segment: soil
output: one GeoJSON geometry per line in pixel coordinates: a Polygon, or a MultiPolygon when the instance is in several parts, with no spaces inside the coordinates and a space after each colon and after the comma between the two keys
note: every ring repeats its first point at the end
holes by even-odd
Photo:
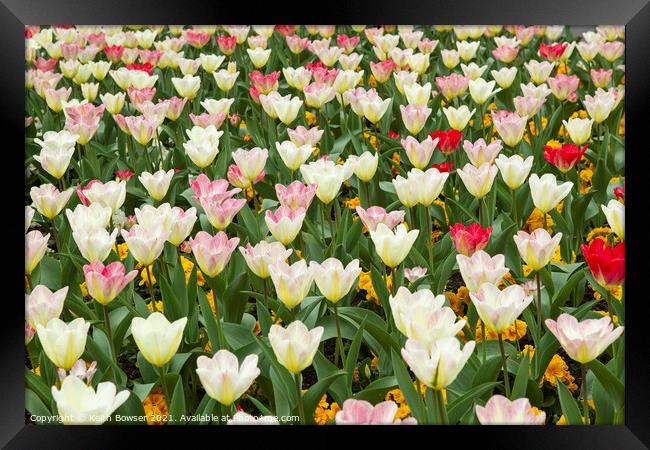
{"type": "Polygon", "coordinates": [[[125,356],[121,354],[118,358],[118,363],[127,376],[128,380],[133,381],[141,377],[140,371],[136,365],[125,356]]]}

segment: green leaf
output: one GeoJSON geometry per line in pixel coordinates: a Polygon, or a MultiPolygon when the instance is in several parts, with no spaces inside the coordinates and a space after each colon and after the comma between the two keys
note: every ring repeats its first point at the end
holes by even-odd
{"type": "Polygon", "coordinates": [[[169,410],[170,419],[168,423],[171,425],[177,425],[182,423],[181,418],[186,412],[186,406],[185,397],[182,379],[180,376],[177,381],[172,395],[171,404],[169,410]]]}
{"type": "Polygon", "coordinates": [[[351,386],[352,388],[354,369],[355,369],[358,356],[363,335],[366,319],[364,319],[361,324],[354,337],[347,354],[345,363],[344,367],[347,373],[347,383],[349,394],[352,394],[351,386]]]}
{"type": "Polygon", "coordinates": [[[217,327],[216,320],[208,302],[205,292],[201,288],[198,292],[199,303],[203,319],[211,346],[214,353],[219,347],[219,343],[217,331],[217,327]]]}
{"type": "Polygon", "coordinates": [[[306,415],[305,419],[307,424],[312,424],[314,419],[313,418],[316,407],[325,392],[336,379],[346,374],[345,370],[338,370],[321,379],[308,389],[307,393],[304,394],[303,401],[306,415]]]}
{"type": "MultiPolygon", "coordinates": [[[[448,416],[450,425],[456,424],[464,414],[465,414],[469,407],[473,405],[476,399],[491,391],[495,386],[499,384],[498,382],[487,382],[476,386],[459,396],[452,402],[448,406],[448,416]]],[[[448,388],[448,394],[451,389],[448,388]]]]}
{"type": "Polygon", "coordinates": [[[623,383],[603,364],[596,359],[586,364],[587,366],[594,374],[608,393],[616,409],[619,409],[623,407],[625,403],[625,391],[623,383]]]}
{"type": "Polygon", "coordinates": [[[393,349],[391,349],[391,355],[394,372],[400,388],[405,399],[411,410],[413,416],[417,419],[419,423],[426,421],[426,413],[422,408],[422,402],[421,395],[418,394],[412,380],[400,355],[393,349]]]}
{"type": "Polygon", "coordinates": [[[25,391],[25,408],[31,415],[36,416],[33,420],[40,424],[46,423],[44,419],[53,416],[49,409],[46,405],[36,393],[31,390],[27,388],[25,391]]]}
{"type": "Polygon", "coordinates": [[[556,384],[562,411],[568,425],[583,425],[583,419],[578,404],[571,394],[566,386],[562,382],[560,379],[556,378],[556,384]]]}
{"type": "Polygon", "coordinates": [[[511,400],[522,398],[526,396],[526,390],[529,378],[529,370],[531,358],[526,354],[524,354],[520,362],[511,392],[511,400]]]}

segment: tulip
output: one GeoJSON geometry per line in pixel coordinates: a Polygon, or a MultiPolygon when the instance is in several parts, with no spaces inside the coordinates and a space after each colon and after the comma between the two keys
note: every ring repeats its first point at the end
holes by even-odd
{"type": "Polygon", "coordinates": [[[247,49],[247,52],[251,61],[256,68],[261,68],[265,66],[270,56],[272,49],[264,49],[259,47],[251,50],[251,48],[247,49]]]}
{"type": "Polygon", "coordinates": [[[164,170],[160,170],[152,174],[148,172],[143,172],[138,178],[149,194],[155,201],[160,201],[164,198],[168,191],[170,184],[175,172],[173,169],[166,172],[164,170]]]}
{"type": "Polygon", "coordinates": [[[523,137],[527,123],[527,117],[521,117],[515,113],[505,111],[493,112],[492,113],[492,119],[495,127],[501,138],[506,145],[513,148],[520,142],[523,137]]]}
{"type": "Polygon", "coordinates": [[[597,123],[601,123],[607,119],[612,111],[616,106],[616,98],[612,92],[600,90],[594,96],[586,95],[583,103],[590,117],[597,123]]]}
{"type": "Polygon", "coordinates": [[[563,120],[564,127],[572,141],[577,145],[581,145],[588,141],[591,137],[592,125],[594,121],[593,119],[588,119],[572,118],[567,121],[563,120]]]}
{"type": "Polygon", "coordinates": [[[365,210],[359,206],[356,209],[357,214],[368,231],[375,231],[379,223],[383,223],[385,225],[391,230],[404,221],[405,211],[393,211],[389,213],[383,208],[378,206],[374,206],[370,207],[365,210]]]}
{"type": "Polygon", "coordinates": [[[440,140],[437,136],[434,140],[430,135],[424,141],[420,142],[412,136],[409,136],[405,139],[401,140],[401,144],[405,151],[412,165],[418,169],[423,170],[428,165],[434,151],[440,140]]]}
{"type": "Polygon", "coordinates": [[[335,424],[340,425],[410,425],[417,424],[417,420],[412,417],[403,419],[395,418],[399,406],[393,400],[380,402],[374,406],[370,403],[364,400],[358,400],[350,398],[344,401],[342,409],[335,414],[335,424]]]}
{"type": "Polygon", "coordinates": [[[35,137],[34,142],[41,146],[41,150],[39,154],[32,157],[41,164],[41,168],[58,180],[64,175],[67,170],[75,148],[75,142],[79,135],[70,134],[66,129],[58,133],[50,131],[45,132],[44,136],[45,142],[35,137]],[[67,141],[67,136],[74,140],[73,142],[67,141]],[[58,137],[63,134],[68,135],[64,137],[58,137]]]}
{"type": "Polygon", "coordinates": [[[413,193],[417,198],[417,203],[421,204],[426,207],[430,206],[440,194],[450,173],[440,172],[435,168],[431,168],[424,172],[416,168],[409,170],[406,181],[400,176],[393,180],[394,187],[399,197],[409,203],[411,202],[413,193]]]}
{"type": "Polygon", "coordinates": [[[219,89],[224,92],[229,92],[234,86],[238,77],[239,73],[238,71],[232,72],[223,69],[212,73],[215,80],[219,89]]]}
{"type": "Polygon", "coordinates": [[[461,223],[458,223],[450,227],[451,236],[455,247],[458,253],[470,257],[477,251],[483,249],[488,243],[492,230],[491,226],[484,229],[478,224],[474,223],[467,227],[461,223]]]}
{"type": "Polygon", "coordinates": [[[316,127],[308,129],[302,126],[299,126],[294,129],[287,129],[287,132],[291,141],[295,145],[299,147],[304,145],[308,145],[312,147],[317,145],[321,138],[325,130],[320,130],[316,127]]]}
{"type": "Polygon", "coordinates": [[[214,354],[211,359],[203,354],[197,358],[197,367],[196,372],[207,394],[213,399],[226,406],[230,406],[245,393],[254,381],[261,373],[257,366],[258,360],[258,356],[254,354],[246,356],[240,367],[236,355],[223,348],[214,354]]]}
{"type": "Polygon", "coordinates": [[[466,92],[471,77],[466,76],[462,76],[456,73],[452,73],[450,76],[436,77],[436,84],[440,92],[445,98],[447,101],[460,96],[466,92]]]}
{"type": "Polygon", "coordinates": [[[393,73],[395,84],[398,90],[401,94],[405,94],[405,87],[413,84],[417,82],[418,73],[410,71],[402,70],[403,71],[393,73]]]}
{"type": "Polygon", "coordinates": [[[326,299],[335,304],[345,296],[353,286],[361,271],[358,259],[353,259],[345,268],[339,259],[333,258],[328,258],[320,264],[314,261],[310,261],[310,268],[314,273],[314,279],[319,290],[326,299]]]}
{"type": "Polygon", "coordinates": [[[554,95],[558,100],[563,101],[575,94],[578,88],[580,80],[576,75],[571,75],[559,74],[554,77],[549,77],[547,80],[548,84],[554,95]]]}
{"type": "Polygon", "coordinates": [[[72,187],[62,192],[60,192],[53,184],[45,184],[39,187],[33,186],[30,191],[30,196],[34,203],[36,210],[42,215],[53,221],[65,206],[73,192],[72,187]]]}
{"type": "Polygon", "coordinates": [[[67,324],[56,317],[49,320],[46,325],[38,324],[35,327],[44,352],[53,363],[57,367],[69,370],[84,352],[88,330],[90,326],[90,322],[86,322],[83,318],[78,318],[67,324]]]}
{"type": "Polygon", "coordinates": [[[444,295],[435,296],[429,289],[421,289],[412,294],[406,287],[400,287],[395,296],[391,295],[389,299],[392,315],[398,330],[410,339],[417,341],[428,348],[438,340],[454,336],[465,326],[466,320],[456,321],[457,317],[451,308],[443,306],[445,301],[444,295]]]}
{"type": "Polygon", "coordinates": [[[532,83],[525,84],[521,83],[520,86],[523,96],[526,97],[533,96],[541,100],[545,98],[552,93],[552,92],[545,83],[543,83],[537,86],[532,83]]]}
{"type": "Polygon", "coordinates": [[[375,174],[378,166],[379,154],[366,151],[361,156],[353,155],[349,155],[347,162],[352,165],[354,172],[358,179],[364,182],[369,182],[375,174]]]}
{"type": "Polygon", "coordinates": [[[314,184],[306,185],[297,180],[286,186],[277,183],[275,186],[276,195],[281,206],[286,206],[293,210],[300,208],[308,209],[312,201],[317,189],[317,185],[314,184]]]}
{"type": "Polygon", "coordinates": [[[307,183],[317,185],[316,195],[323,204],[330,204],[338,194],[343,181],[347,180],[352,174],[354,169],[352,164],[347,164],[339,165],[329,160],[320,159],[308,164],[303,164],[300,168],[300,172],[307,183]]]}
{"type": "Polygon", "coordinates": [[[281,143],[276,142],[276,148],[284,164],[293,172],[300,168],[300,166],[306,162],[312,154],[313,148],[311,145],[307,144],[299,146],[290,141],[285,141],[281,143]]]}
{"type": "Polygon", "coordinates": [[[562,237],[562,233],[558,233],[551,238],[550,234],[543,228],[538,228],[529,234],[524,231],[519,231],[513,237],[521,257],[532,270],[538,271],[545,267],[551,260],[556,249],[559,244],[562,237]]]}
{"type": "Polygon", "coordinates": [[[34,329],[37,325],[46,326],[50,319],[57,318],[61,315],[68,290],[68,285],[55,292],[50,291],[50,289],[44,285],[37,285],[29,294],[25,294],[25,319],[29,325],[34,329]]]}
{"type": "Polygon", "coordinates": [[[536,174],[532,174],[529,178],[529,183],[531,194],[535,207],[545,214],[555,208],[568,194],[571,190],[573,186],[573,182],[564,182],[558,186],[555,175],[546,172],[541,178],[536,174]]]}
{"type": "Polygon", "coordinates": [[[213,124],[205,128],[195,126],[190,130],[185,130],[190,140],[182,144],[185,150],[192,161],[201,169],[209,166],[213,162],[219,151],[219,138],[223,135],[223,131],[218,131],[213,124]]]}
{"type": "Polygon", "coordinates": [[[123,264],[118,261],[112,263],[105,266],[100,261],[96,260],[90,264],[83,266],[85,280],[89,295],[98,302],[103,305],[107,305],[117,297],[122,291],[137,275],[138,271],[134,270],[127,273],[123,264]]]}
{"type": "Polygon", "coordinates": [[[202,272],[207,276],[211,278],[215,278],[223,270],[230,259],[232,253],[239,243],[240,239],[236,237],[229,239],[225,232],[219,231],[216,235],[212,236],[208,233],[204,231],[199,231],[195,237],[189,239],[189,245],[202,272]]]}
{"type": "Polygon", "coordinates": [[[59,89],[44,89],[45,99],[48,106],[53,112],[58,113],[62,111],[63,107],[63,103],[67,101],[73,89],[69,88],[62,87],[59,89]]]}
{"type": "Polygon", "coordinates": [[[114,229],[109,235],[108,231],[102,228],[90,229],[82,228],[73,232],[72,236],[82,256],[89,262],[96,260],[103,261],[107,258],[114,245],[118,230],[114,229]]]}
{"type": "Polygon", "coordinates": [[[613,63],[615,60],[624,55],[625,46],[623,42],[617,41],[612,42],[606,42],[601,45],[599,50],[599,54],[605,58],[608,62],[613,63]]]}
{"type": "Polygon", "coordinates": [[[199,203],[204,210],[211,225],[219,231],[225,230],[230,224],[235,215],[237,214],[246,203],[246,199],[238,199],[228,198],[218,202],[209,198],[207,199],[200,199],[199,203]]]}
{"type": "Polygon", "coordinates": [[[507,64],[515,60],[518,54],[519,50],[518,48],[506,45],[502,45],[493,50],[492,54],[496,60],[500,61],[507,64]]]}
{"type": "Polygon", "coordinates": [[[427,268],[417,266],[412,268],[404,268],[404,274],[405,278],[411,283],[413,283],[418,280],[426,276],[427,268]]]}
{"type": "Polygon", "coordinates": [[[607,70],[603,69],[596,70],[592,69],[590,71],[590,76],[593,83],[596,88],[605,88],[609,83],[612,77],[613,71],[612,69],[607,70]]]}
{"type": "Polygon", "coordinates": [[[625,276],[625,243],[622,242],[615,246],[609,246],[602,238],[597,238],[592,241],[590,245],[582,245],[582,251],[592,274],[598,284],[606,289],[608,289],[619,286],[624,282],[625,276]]]}
{"type": "Polygon", "coordinates": [[[288,84],[292,87],[300,91],[301,91],[310,83],[312,76],[312,72],[304,67],[294,68],[288,67],[282,69],[283,73],[288,84]]]}
{"type": "Polygon", "coordinates": [[[587,149],[587,144],[582,148],[573,144],[563,144],[561,148],[546,146],[544,146],[544,156],[545,160],[557,167],[562,173],[566,173],[574,167],[587,149]]]}
{"type": "Polygon", "coordinates": [[[337,75],[332,85],[338,94],[341,94],[346,91],[355,87],[363,77],[364,71],[362,70],[358,72],[354,70],[341,70],[337,75]]]}
{"type": "Polygon", "coordinates": [[[29,206],[25,206],[25,235],[29,229],[31,225],[34,214],[34,209],[29,206]]]}
{"type": "Polygon", "coordinates": [[[418,106],[426,106],[428,102],[431,97],[432,88],[431,83],[427,83],[421,87],[417,82],[413,82],[402,87],[406,96],[408,104],[418,106]]]}
{"type": "Polygon", "coordinates": [[[394,232],[383,223],[379,223],[374,231],[370,231],[371,238],[375,246],[376,251],[384,263],[392,269],[398,266],[406,257],[419,234],[419,230],[411,230],[407,232],[406,227],[402,225],[397,226],[394,232]]]}
{"type": "MultiPolygon", "coordinates": [[[[207,112],[211,114],[221,113],[228,114],[233,103],[234,103],[235,99],[230,98],[223,98],[218,100],[209,98],[200,102],[207,112]]],[[[213,54],[209,56],[214,56],[213,54]]]]}
{"type": "Polygon", "coordinates": [[[97,107],[90,103],[81,103],[77,106],[66,107],[64,111],[66,116],[66,121],[65,128],[79,136],[77,142],[81,145],[87,144],[92,138],[99,127],[100,122],[105,106],[101,105],[97,107]]]}
{"type": "Polygon", "coordinates": [[[484,163],[478,168],[468,163],[462,169],[458,169],[457,172],[466,188],[472,195],[478,199],[482,199],[489,193],[491,189],[498,170],[496,166],[488,163],[484,163]]]}
{"type": "Polygon", "coordinates": [[[482,321],[488,329],[500,334],[506,332],[515,322],[517,318],[532,301],[533,297],[526,294],[523,288],[518,285],[511,285],[500,291],[496,284],[489,283],[482,283],[476,293],[470,291],[470,297],[482,321]]]}
{"type": "Polygon", "coordinates": [[[315,82],[304,87],[303,92],[305,96],[305,103],[309,106],[316,108],[321,108],[325,104],[334,99],[336,92],[334,88],[324,83],[315,82]]]}
{"type": "Polygon", "coordinates": [[[269,230],[275,239],[285,245],[289,245],[297,236],[303,224],[306,214],[306,210],[301,207],[294,210],[287,206],[280,206],[274,213],[267,209],[265,216],[265,221],[269,230]]]}
{"type": "Polygon", "coordinates": [[[137,261],[146,266],[151,265],[159,257],[163,250],[165,241],[169,238],[170,232],[169,228],[162,223],[156,224],[147,224],[150,226],[144,226],[140,224],[134,225],[127,231],[121,229],[121,234],[128,246],[129,250],[137,261]]]}
{"type": "Polygon", "coordinates": [[[468,80],[476,80],[482,77],[483,74],[487,68],[487,65],[479,66],[473,62],[467,65],[461,63],[461,69],[463,73],[468,80]]]}
{"type": "Polygon", "coordinates": [[[451,107],[443,108],[443,111],[450,125],[454,130],[461,131],[466,127],[470,119],[474,114],[476,110],[474,108],[471,112],[466,105],[463,105],[458,108],[451,107]]]}
{"type": "Polygon", "coordinates": [[[505,67],[498,70],[493,70],[490,72],[493,78],[502,89],[508,89],[512,84],[517,73],[517,67],[511,67],[509,68],[505,67]]]}
{"type": "Polygon", "coordinates": [[[43,257],[47,249],[47,244],[49,240],[50,234],[43,236],[41,232],[37,230],[34,230],[26,234],[25,239],[25,274],[30,275],[31,273],[39,263],[43,257]]]}
{"type": "Polygon", "coordinates": [[[275,288],[278,298],[287,308],[292,309],[299,305],[308,294],[314,281],[315,271],[312,267],[309,267],[303,258],[291,265],[281,260],[268,265],[268,271],[275,288]]]}
{"type": "Polygon", "coordinates": [[[422,130],[428,118],[432,111],[431,109],[425,106],[407,105],[409,106],[400,105],[401,116],[405,126],[411,134],[416,135],[422,130]]]}
{"type": "Polygon", "coordinates": [[[378,95],[368,95],[359,99],[359,104],[365,118],[372,123],[376,125],[381,119],[391,104],[391,99],[382,100],[378,95]]]}
{"type": "Polygon", "coordinates": [[[444,65],[450,70],[454,68],[459,64],[460,60],[460,55],[458,51],[454,50],[443,49],[441,52],[441,58],[444,65]]]}
{"type": "Polygon", "coordinates": [[[611,199],[607,205],[601,205],[601,208],[606,217],[608,223],[613,231],[621,240],[625,240],[625,208],[623,204],[616,200],[611,199]]]}
{"type": "Polygon", "coordinates": [[[254,274],[263,279],[267,279],[270,275],[269,269],[269,265],[274,264],[278,262],[287,260],[293,251],[292,249],[287,249],[279,242],[271,242],[261,241],[252,247],[249,241],[245,247],[239,247],[239,250],[243,256],[249,268],[254,274]]]}
{"type": "Polygon", "coordinates": [[[492,81],[488,82],[481,78],[477,78],[479,79],[469,81],[469,88],[470,94],[472,98],[477,104],[481,105],[485,103],[491,96],[497,93],[502,90],[500,88],[494,89],[496,82],[492,81]]]}
{"type": "Polygon", "coordinates": [[[460,57],[465,61],[469,61],[475,57],[477,52],[480,45],[480,41],[466,41],[457,41],[456,46],[459,52],[460,57]]]}
{"type": "Polygon", "coordinates": [[[525,69],[526,68],[530,75],[531,81],[537,85],[544,83],[549,76],[555,66],[555,62],[551,62],[545,61],[540,62],[535,60],[530,60],[524,64],[525,69]]]}
{"type": "MultiPolygon", "coordinates": [[[[304,102],[297,97],[292,97],[288,96],[284,97],[272,97],[269,95],[269,100],[277,118],[285,125],[289,125],[294,121],[297,115],[304,102]]],[[[260,95],[260,100],[263,105],[263,95],[260,95]]]]}
{"type": "Polygon", "coordinates": [[[295,320],[285,328],[275,324],[271,326],[268,336],[271,345],[278,362],[293,374],[298,375],[303,370],[311,365],[325,328],[319,326],[309,330],[300,320],[295,320]]]}
{"type": "Polygon", "coordinates": [[[408,339],[405,346],[401,351],[402,356],[416,376],[418,380],[435,390],[440,390],[451,384],[457,377],[471,355],[475,347],[475,341],[468,341],[461,350],[459,340],[454,337],[439,339],[429,349],[419,342],[412,339],[408,339]]]}
{"type": "Polygon", "coordinates": [[[113,213],[116,213],[124,203],[126,196],[126,182],[122,181],[119,182],[112,180],[105,183],[98,181],[92,184],[88,189],[84,190],[84,194],[91,203],[99,203],[101,206],[110,207],[113,213]]]}
{"type": "Polygon", "coordinates": [[[538,114],[542,107],[546,101],[546,97],[539,97],[535,95],[528,95],[526,96],[518,96],[513,99],[516,114],[521,117],[532,117],[537,114],[538,114]]]}
{"type": "Polygon", "coordinates": [[[226,118],[226,114],[222,112],[218,112],[216,113],[195,115],[190,112],[189,116],[194,126],[197,126],[202,128],[206,128],[211,125],[218,129],[222,125],[226,118]]]}
{"type": "Polygon", "coordinates": [[[532,408],[530,401],[526,398],[519,398],[512,401],[501,395],[495,393],[487,402],[485,406],[475,405],[475,411],[476,415],[481,425],[544,425],[546,418],[545,412],[536,413],[532,408]]]}
{"type": "Polygon", "coordinates": [[[490,283],[498,285],[502,279],[509,271],[505,265],[505,259],[504,255],[500,254],[490,257],[484,250],[478,250],[470,257],[460,254],[456,258],[461,275],[465,284],[470,292],[477,292],[480,287],[483,283],[490,283]]]}
{"type": "Polygon", "coordinates": [[[498,168],[505,183],[511,190],[515,190],[521,186],[526,180],[532,167],[533,160],[533,156],[529,156],[525,160],[519,155],[513,155],[509,157],[502,154],[494,161],[498,168]]]}
{"type": "Polygon", "coordinates": [[[126,389],[117,393],[116,385],[111,382],[102,382],[98,384],[96,390],[76,376],[67,376],[61,384],[60,390],[56,385],[51,388],[52,396],[55,400],[60,418],[63,424],[70,425],[83,425],[88,424],[99,425],[108,420],[115,410],[125,403],[131,393],[126,389]]]}
{"type": "Polygon", "coordinates": [[[187,237],[191,232],[194,225],[197,219],[196,214],[196,208],[192,207],[185,211],[178,207],[171,207],[168,203],[164,203],[157,208],[150,205],[145,205],[141,208],[135,208],[135,215],[137,219],[137,223],[146,229],[154,228],[158,225],[162,225],[163,230],[167,230],[169,234],[167,241],[176,246],[180,245],[187,237]]]}
{"type": "Polygon", "coordinates": [[[245,178],[252,182],[258,178],[263,171],[268,155],[268,150],[257,147],[247,151],[241,148],[232,153],[232,157],[245,178]]]}
{"type": "Polygon", "coordinates": [[[171,80],[174,87],[179,96],[187,99],[191,100],[195,98],[201,85],[201,78],[197,76],[193,76],[188,74],[180,78],[176,77],[172,77],[171,80]]]}
{"type": "Polygon", "coordinates": [[[187,322],[187,316],[170,323],[164,315],[158,312],[154,312],[145,319],[141,317],[136,317],[132,319],[131,326],[131,332],[140,352],[147,361],[158,368],[162,368],[176,353],[182,340],[183,332],[187,322]]]}
{"type": "Polygon", "coordinates": [[[615,328],[609,316],[598,319],[587,319],[580,322],[574,317],[563,312],[556,321],[548,318],[545,323],[548,328],[558,340],[568,355],[574,360],[583,364],[593,361],[609,347],[624,331],[624,327],[620,326],[615,328]]]}
{"type": "Polygon", "coordinates": [[[463,147],[472,165],[478,167],[485,163],[492,164],[502,148],[501,140],[495,140],[487,144],[482,137],[473,144],[467,140],[464,141],[463,147]]]}
{"type": "Polygon", "coordinates": [[[112,94],[108,93],[100,94],[100,98],[103,104],[108,112],[113,115],[120,113],[124,105],[125,99],[125,92],[121,92],[116,94],[112,94]]]}

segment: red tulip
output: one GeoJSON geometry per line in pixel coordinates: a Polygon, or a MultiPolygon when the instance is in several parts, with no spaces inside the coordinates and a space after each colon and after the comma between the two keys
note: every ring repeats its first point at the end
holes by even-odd
{"type": "Polygon", "coordinates": [[[623,186],[616,186],[613,191],[618,200],[626,198],[625,197],[625,187],[623,186]]]}
{"type": "Polygon", "coordinates": [[[449,155],[453,153],[456,149],[462,137],[462,132],[452,129],[445,131],[439,131],[428,133],[432,139],[439,138],[438,147],[445,155],[449,155]]]}
{"type": "Polygon", "coordinates": [[[618,286],[622,284],[625,278],[625,244],[623,241],[614,247],[607,245],[603,239],[597,238],[589,245],[582,245],[582,251],[594,278],[598,284],[605,288],[609,288],[618,286]]]}
{"type": "Polygon", "coordinates": [[[549,45],[547,44],[541,43],[539,49],[539,53],[542,57],[551,61],[558,61],[565,51],[568,45],[567,43],[549,45]]]}
{"type": "Polygon", "coordinates": [[[440,172],[450,172],[455,169],[454,168],[454,163],[450,161],[449,162],[445,162],[441,164],[432,164],[431,168],[435,168],[440,172]]]}
{"type": "Polygon", "coordinates": [[[463,255],[470,257],[477,251],[483,249],[488,243],[491,234],[492,228],[488,227],[484,229],[479,224],[475,223],[467,227],[461,223],[457,223],[450,228],[451,235],[457,252],[463,255]]]}
{"type": "Polygon", "coordinates": [[[127,169],[123,171],[117,170],[116,169],[115,174],[120,180],[124,181],[127,181],[135,175],[135,173],[127,169]]]}
{"type": "Polygon", "coordinates": [[[561,172],[565,173],[572,169],[582,156],[587,148],[587,144],[581,148],[579,146],[572,144],[563,144],[561,148],[557,148],[548,146],[544,146],[544,158],[550,163],[557,167],[561,172]]]}
{"type": "Polygon", "coordinates": [[[399,139],[400,135],[400,133],[399,132],[395,132],[391,130],[389,130],[388,133],[389,137],[391,137],[393,139],[399,139]]]}

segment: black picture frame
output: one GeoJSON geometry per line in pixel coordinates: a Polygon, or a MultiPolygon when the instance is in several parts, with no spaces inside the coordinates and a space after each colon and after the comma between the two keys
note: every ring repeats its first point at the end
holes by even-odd
{"type": "Polygon", "coordinates": [[[314,9],[307,1],[292,6],[273,2],[211,2],[158,0],[134,1],[114,0],[2,0],[0,11],[1,58],[0,63],[1,114],[5,128],[3,143],[3,205],[8,214],[3,221],[6,273],[3,286],[2,317],[0,354],[0,444],[7,448],[70,447],[113,447],[137,439],[149,446],[168,441],[170,432],[191,432],[191,445],[199,445],[197,438],[218,439],[212,445],[221,445],[224,434],[241,439],[235,445],[285,445],[329,447],[356,439],[372,446],[370,439],[383,443],[390,437],[401,445],[442,445],[440,438],[443,433],[452,445],[498,448],[646,448],[650,445],[650,359],[647,352],[650,342],[647,326],[648,298],[644,295],[645,250],[641,245],[645,220],[641,214],[647,207],[644,179],[649,148],[646,140],[650,78],[648,67],[650,60],[650,5],[647,0],[608,1],[604,0],[547,0],[543,1],[491,0],[476,2],[452,0],[424,2],[415,0],[319,2],[314,9]],[[626,418],[624,426],[466,427],[375,427],[371,431],[358,427],[222,427],[215,433],[213,427],[174,427],[156,431],[143,427],[69,427],[24,425],[24,394],[23,309],[20,301],[22,277],[19,273],[20,237],[24,204],[14,192],[20,177],[21,152],[17,151],[23,143],[24,90],[24,26],[28,24],[217,23],[302,23],[509,24],[626,25],[626,140],[629,149],[626,182],[627,237],[634,243],[628,250],[626,288],[629,300],[626,327],[626,418]],[[252,433],[269,434],[259,438],[252,433]]]}

